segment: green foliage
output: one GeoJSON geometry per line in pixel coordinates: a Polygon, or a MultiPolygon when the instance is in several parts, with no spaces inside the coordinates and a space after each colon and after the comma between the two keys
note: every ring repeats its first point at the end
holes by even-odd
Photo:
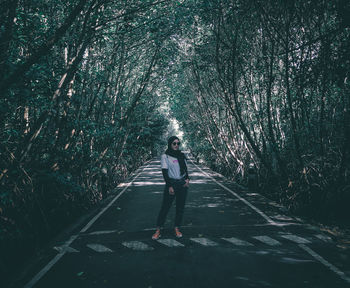
{"type": "Polygon", "coordinates": [[[213,168],[241,182],[246,184],[248,167],[252,164],[259,170],[261,191],[276,199],[296,211],[319,217],[325,217],[344,214],[346,210],[342,204],[347,199],[344,192],[349,186],[349,115],[348,83],[349,67],[343,64],[350,62],[349,53],[344,48],[349,42],[349,31],[343,27],[339,1],[335,4],[299,1],[276,4],[272,1],[202,1],[191,9],[192,22],[188,29],[172,40],[180,51],[175,61],[183,64],[166,84],[172,89],[171,106],[173,117],[179,120],[189,147],[198,160],[204,161],[213,168]]]}
{"type": "Polygon", "coordinates": [[[18,250],[22,243],[28,243],[31,252],[41,245],[39,239],[46,241],[96,203],[109,196],[118,184],[147,160],[158,154],[162,136],[168,125],[167,117],[158,108],[165,100],[155,92],[166,72],[167,58],[164,42],[176,24],[165,16],[174,4],[137,1],[119,2],[97,1],[87,1],[85,5],[77,6],[79,2],[63,1],[58,2],[38,1],[20,1],[9,2],[1,12],[0,61],[0,233],[1,247],[7,247],[11,239],[13,244],[8,250],[0,249],[3,260],[9,263],[8,272],[14,269],[13,251],[18,250]],[[49,47],[41,54],[36,53],[43,47],[49,47]],[[71,23],[66,27],[62,27],[63,23],[71,23]]]}
{"type": "Polygon", "coordinates": [[[32,243],[31,250],[35,249],[36,239],[50,237],[75,218],[106,197],[132,171],[164,149],[164,139],[172,117],[178,121],[184,133],[184,142],[198,160],[244,184],[247,180],[247,168],[254,163],[260,177],[260,189],[295,210],[325,215],[324,211],[345,211],[341,205],[347,198],[349,183],[350,130],[349,71],[350,57],[348,24],[344,12],[349,8],[344,1],[326,2],[304,1],[280,2],[278,6],[274,1],[208,1],[64,1],[20,1],[6,1],[0,12],[0,240],[13,248],[2,252],[6,260],[24,242],[32,243]]]}

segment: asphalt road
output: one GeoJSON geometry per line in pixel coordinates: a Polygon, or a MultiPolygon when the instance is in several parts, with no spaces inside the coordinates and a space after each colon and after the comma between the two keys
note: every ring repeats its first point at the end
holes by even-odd
{"type": "Polygon", "coordinates": [[[164,183],[161,173],[159,160],[155,159],[140,168],[130,180],[116,189],[115,196],[108,204],[84,223],[64,241],[56,243],[26,277],[17,283],[18,287],[51,287],[143,287],[147,288],[180,287],[329,287],[350,287],[350,258],[337,248],[332,239],[317,228],[297,218],[286,215],[283,208],[258,194],[241,191],[237,191],[234,184],[206,168],[189,163],[189,172],[191,181],[186,204],[182,230],[184,237],[178,240],[173,233],[174,205],[169,213],[161,238],[157,242],[151,239],[162,198],[164,183]]]}

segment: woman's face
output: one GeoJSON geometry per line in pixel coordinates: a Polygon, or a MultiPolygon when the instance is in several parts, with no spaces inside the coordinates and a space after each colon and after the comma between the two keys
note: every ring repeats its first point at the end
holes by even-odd
{"type": "Polygon", "coordinates": [[[175,139],[171,144],[171,148],[176,151],[179,150],[180,143],[179,139],[175,139]]]}

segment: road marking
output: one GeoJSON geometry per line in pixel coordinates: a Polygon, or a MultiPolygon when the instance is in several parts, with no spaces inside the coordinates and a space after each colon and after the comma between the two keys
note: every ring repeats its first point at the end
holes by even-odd
{"type": "MultiPolygon", "coordinates": [[[[23,287],[26,288],[30,288],[34,286],[53,266],[62,258],[67,251],[64,249],[59,253],[41,270],[23,287]]],[[[77,235],[72,235],[68,241],[65,244],[66,247],[70,246],[74,240],[79,236],[77,235]]]]}
{"type": "Polygon", "coordinates": [[[290,234],[292,235],[287,234],[289,235],[281,235],[281,237],[282,237],[289,240],[294,242],[298,244],[307,244],[311,243],[310,241],[304,238],[294,235],[290,234]]]}
{"type": "Polygon", "coordinates": [[[86,246],[97,252],[112,252],[114,251],[105,246],[100,244],[87,244],[86,246]]]}
{"type": "Polygon", "coordinates": [[[238,239],[239,238],[232,237],[230,238],[220,238],[222,239],[238,246],[252,246],[254,245],[246,241],[238,239]]]}
{"type": "Polygon", "coordinates": [[[295,220],[291,217],[290,217],[283,215],[277,215],[273,216],[270,216],[273,218],[277,220],[284,221],[291,221],[295,220]]]}
{"type": "Polygon", "coordinates": [[[190,240],[200,244],[204,246],[216,246],[219,245],[215,242],[209,239],[205,238],[190,238],[190,240]]]}
{"type": "MultiPolygon", "coordinates": [[[[193,165],[197,167],[202,173],[210,178],[216,183],[224,189],[232,194],[239,199],[244,203],[250,207],[270,223],[271,225],[282,226],[283,224],[278,223],[274,221],[264,213],[257,208],[246,200],[222,184],[217,181],[212,177],[205,172],[195,164],[194,163],[192,159],[190,159],[193,165]]],[[[302,243],[298,245],[317,260],[341,277],[344,280],[349,283],[350,283],[350,278],[343,272],[323,258],[311,249],[302,243]]],[[[306,243],[310,243],[311,242],[301,237],[298,237],[300,241],[300,238],[308,242],[306,243]]],[[[288,235],[285,235],[281,237],[288,239],[288,235]]],[[[302,220],[295,218],[299,221],[301,221],[302,220]]]]}
{"type": "Polygon", "coordinates": [[[183,247],[185,246],[181,243],[173,239],[161,239],[157,240],[157,241],[169,247],[183,247]]]}
{"type": "Polygon", "coordinates": [[[262,242],[271,246],[275,246],[280,245],[282,244],[278,241],[268,236],[253,236],[255,237],[251,237],[258,240],[262,242]]]}
{"type": "Polygon", "coordinates": [[[53,247],[54,249],[60,253],[62,253],[64,251],[70,253],[75,253],[79,252],[79,251],[71,247],[67,246],[68,247],[61,245],[63,246],[57,246],[53,247]]]}
{"type": "Polygon", "coordinates": [[[142,251],[149,251],[154,250],[154,248],[149,246],[146,244],[139,241],[131,241],[127,242],[124,242],[121,244],[128,248],[135,250],[142,251]]]}
{"type": "Polygon", "coordinates": [[[230,189],[224,185],[217,181],[211,176],[207,173],[205,172],[199,167],[191,160],[193,165],[197,167],[202,173],[211,179],[217,184],[240,200],[252,209],[261,216],[269,223],[273,225],[278,226],[279,224],[274,221],[259,209],[252,204],[248,201],[234,192],[230,189]]]}
{"type": "Polygon", "coordinates": [[[325,242],[331,242],[332,240],[332,238],[328,236],[320,234],[314,236],[317,237],[319,239],[324,241],[325,242]]]}
{"type": "Polygon", "coordinates": [[[79,233],[87,231],[94,223],[107,209],[113,205],[113,204],[125,191],[134,181],[143,171],[142,169],[133,179],[131,180],[117,196],[104,208],[92,219],[86,225],[79,233]]]}
{"type": "Polygon", "coordinates": [[[314,262],[313,260],[299,259],[292,258],[288,257],[284,257],[281,259],[281,263],[282,262],[289,264],[294,264],[307,263],[314,262]]]}
{"type": "MultiPolygon", "coordinates": [[[[259,224],[252,224],[242,225],[238,224],[226,225],[210,225],[212,226],[206,225],[181,225],[181,227],[186,228],[207,228],[205,229],[212,228],[217,228],[217,227],[221,228],[225,228],[246,227],[268,227],[272,224],[266,223],[263,223],[259,224]]],[[[277,225],[282,227],[287,226],[302,226],[302,224],[298,223],[281,223],[281,225],[277,225]]],[[[141,230],[143,231],[153,231],[157,229],[157,227],[153,227],[151,228],[145,228],[141,230]]],[[[89,234],[84,234],[87,235],[89,234]]]]}
{"type": "Polygon", "coordinates": [[[87,234],[90,235],[96,235],[109,234],[114,233],[119,231],[117,230],[108,230],[104,231],[97,231],[89,233],[87,234]]]}
{"type": "Polygon", "coordinates": [[[300,249],[301,248],[308,253],[317,260],[321,263],[339,276],[344,280],[349,283],[350,283],[350,279],[347,275],[332,264],[330,263],[321,256],[307,246],[303,244],[299,244],[300,249]]]}
{"type": "MultiPolygon", "coordinates": [[[[30,288],[34,286],[55,264],[62,258],[67,251],[63,250],[62,252],[58,254],[41,270],[23,287],[25,288],[30,288]]],[[[149,164],[149,160],[145,165],[146,165],[132,180],[112,201],[111,203],[96,216],[81,230],[80,230],[79,234],[86,231],[109,207],[122,195],[128,186],[130,186],[132,182],[136,179],[149,164]]],[[[67,247],[71,245],[78,237],[78,235],[72,235],[68,241],[67,240],[66,245],[67,247]]]]}

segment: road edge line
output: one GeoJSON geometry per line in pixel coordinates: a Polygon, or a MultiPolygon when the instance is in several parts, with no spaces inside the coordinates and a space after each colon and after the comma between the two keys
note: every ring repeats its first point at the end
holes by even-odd
{"type": "Polygon", "coordinates": [[[210,178],[217,184],[233,195],[248,206],[252,209],[262,217],[269,223],[272,225],[277,226],[279,226],[279,224],[273,220],[263,212],[248,201],[244,198],[240,196],[236,193],[227,187],[216,180],[211,176],[194,163],[192,159],[190,159],[193,165],[195,165],[202,173],[210,178]]]}
{"type": "Polygon", "coordinates": [[[329,262],[320,255],[304,244],[299,244],[298,246],[312,256],[312,257],[335,273],[341,278],[350,284],[350,278],[343,272],[335,266],[329,262]]]}
{"type": "MultiPolygon", "coordinates": [[[[24,287],[25,288],[30,288],[34,286],[53,266],[62,258],[67,251],[65,248],[64,250],[56,255],[49,263],[45,265],[45,267],[40,270],[24,287]]],[[[73,241],[78,237],[78,235],[74,235],[70,237],[70,239],[63,245],[66,247],[70,246],[73,241]]]]}
{"type": "MultiPolygon", "coordinates": [[[[348,283],[350,283],[350,278],[343,272],[335,266],[329,262],[320,255],[304,244],[299,244],[298,246],[310,255],[316,260],[338,275],[339,277],[348,283]]],[[[190,159],[193,165],[197,167],[203,174],[208,176],[210,178],[216,183],[223,188],[228,191],[251,208],[271,224],[274,225],[278,226],[280,225],[271,219],[264,213],[248,201],[234,192],[230,189],[217,181],[211,176],[194,163],[192,159],[190,159]]]]}
{"type": "MultiPolygon", "coordinates": [[[[96,215],[81,229],[79,233],[83,233],[87,231],[94,223],[107,209],[111,207],[114,203],[126,190],[133,182],[143,171],[144,169],[142,169],[124,188],[113,200],[96,215]]],[[[144,167],[145,168],[148,166],[148,165],[144,167]]]]}
{"type": "MultiPolygon", "coordinates": [[[[149,166],[149,163],[153,160],[149,160],[139,173],[132,179],[116,197],[92,219],[81,229],[79,233],[72,236],[70,238],[65,244],[66,247],[70,246],[75,240],[79,235],[80,233],[84,232],[93,225],[96,220],[119,198],[125,191],[135,180],[144,170],[145,168],[149,166]]],[[[30,288],[34,286],[56,263],[67,253],[66,249],[65,249],[60,253],[58,254],[47,264],[26,284],[25,283],[24,288],[30,288]]]]}

